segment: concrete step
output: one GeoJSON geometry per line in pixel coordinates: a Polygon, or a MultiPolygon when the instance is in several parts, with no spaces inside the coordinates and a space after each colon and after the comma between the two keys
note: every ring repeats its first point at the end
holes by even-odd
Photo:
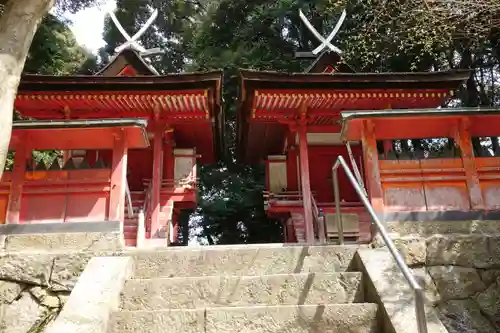
{"type": "Polygon", "coordinates": [[[185,278],[165,278],[128,280],[122,293],[121,309],[127,310],[191,309],[209,307],[243,306],[260,305],[294,305],[340,303],[354,303],[363,301],[362,273],[356,272],[326,274],[320,273],[298,274],[286,274],[262,276],[224,276],[185,278]]]}
{"type": "Polygon", "coordinates": [[[222,308],[213,308],[190,310],[131,311],[123,311],[112,313],[108,333],[163,333],[167,332],[186,333],[307,333],[315,332],[328,333],[377,333],[377,304],[360,303],[360,304],[303,305],[297,306],[265,306],[222,308]]]}
{"type": "Polygon", "coordinates": [[[135,278],[212,276],[220,275],[233,276],[251,276],[296,273],[318,272],[331,273],[346,271],[360,245],[332,246],[317,246],[277,244],[217,246],[198,248],[175,248],[163,249],[155,251],[139,250],[129,254],[134,258],[135,278]]]}

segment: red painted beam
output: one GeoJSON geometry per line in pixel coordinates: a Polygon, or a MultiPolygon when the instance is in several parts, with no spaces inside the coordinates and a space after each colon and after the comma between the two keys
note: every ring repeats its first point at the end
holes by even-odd
{"type": "MultiPolygon", "coordinates": [[[[34,150],[46,150],[59,149],[63,150],[82,149],[112,149],[115,143],[114,134],[118,127],[97,127],[93,128],[58,128],[36,129],[13,129],[9,150],[17,150],[19,146],[24,144],[24,136],[29,137],[31,144],[30,148],[34,150]]],[[[126,135],[126,145],[130,148],[145,148],[149,146],[149,141],[145,138],[143,128],[130,126],[120,128],[126,135]]]]}

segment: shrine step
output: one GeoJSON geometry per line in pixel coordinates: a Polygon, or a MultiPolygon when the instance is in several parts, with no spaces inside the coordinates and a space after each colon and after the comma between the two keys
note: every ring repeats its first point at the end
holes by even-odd
{"type": "Polygon", "coordinates": [[[125,218],[124,223],[123,230],[125,242],[125,246],[136,246],[137,240],[136,241],[137,235],[138,217],[133,217],[135,218],[125,218]]]}
{"type": "Polygon", "coordinates": [[[138,250],[130,254],[134,257],[135,278],[213,276],[220,275],[233,276],[252,276],[297,273],[318,272],[329,273],[342,272],[346,271],[359,245],[329,246],[274,244],[265,244],[259,245],[216,246],[193,248],[171,248],[154,251],[138,250]]]}
{"type": "Polygon", "coordinates": [[[315,273],[297,274],[285,274],[261,276],[220,276],[185,278],[174,278],[134,279],[127,281],[122,294],[121,309],[134,311],[142,310],[181,309],[228,306],[273,305],[323,304],[338,303],[355,303],[363,301],[362,274],[359,272],[347,272],[330,274],[315,273]]]}
{"type": "Polygon", "coordinates": [[[113,312],[108,327],[108,333],[162,333],[166,332],[193,333],[284,333],[338,332],[355,333],[378,333],[377,304],[366,303],[362,273],[348,271],[354,267],[353,260],[356,251],[363,246],[355,245],[334,246],[273,244],[217,246],[193,248],[175,248],[148,250],[135,250],[128,253],[134,260],[134,272],[121,291],[120,310],[113,312]]]}
{"type": "Polygon", "coordinates": [[[321,332],[326,333],[377,333],[377,304],[327,304],[325,305],[275,306],[262,306],[181,310],[137,311],[123,311],[112,314],[108,333],[163,333],[167,332],[186,333],[282,333],[286,332],[301,333],[321,332]]]}

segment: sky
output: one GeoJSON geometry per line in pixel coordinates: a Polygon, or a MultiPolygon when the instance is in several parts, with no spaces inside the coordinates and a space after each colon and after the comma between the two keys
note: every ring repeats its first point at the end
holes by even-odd
{"type": "Polygon", "coordinates": [[[105,45],[105,43],[102,38],[102,35],[104,27],[104,20],[106,15],[109,10],[114,10],[116,7],[116,1],[111,0],[100,6],[91,7],[74,14],[67,14],[64,16],[72,21],[71,29],[79,44],[85,47],[94,53],[96,53],[98,49],[105,45]]]}

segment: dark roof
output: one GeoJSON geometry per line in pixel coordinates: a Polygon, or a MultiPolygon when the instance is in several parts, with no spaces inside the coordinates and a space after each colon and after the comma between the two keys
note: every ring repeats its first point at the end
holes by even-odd
{"type": "Polygon", "coordinates": [[[245,89],[251,88],[266,89],[304,89],[308,90],[315,89],[384,89],[388,88],[401,89],[424,89],[428,88],[455,89],[469,77],[471,72],[470,70],[458,70],[442,72],[408,73],[286,73],[246,70],[240,70],[240,78],[245,89]]]}
{"type": "Polygon", "coordinates": [[[323,73],[327,66],[331,66],[335,69],[335,73],[353,73],[355,72],[344,60],[341,55],[335,52],[324,51],[318,55],[311,65],[303,72],[308,73],[323,73]]]}
{"type": "Polygon", "coordinates": [[[114,56],[113,56],[108,64],[95,75],[102,76],[116,76],[128,65],[132,66],[138,75],[160,75],[157,71],[152,65],[147,63],[138,52],[131,49],[126,49],[114,56]]]}
{"type": "Polygon", "coordinates": [[[116,77],[84,75],[86,76],[65,76],[23,75],[19,87],[19,92],[25,93],[32,91],[120,91],[149,91],[172,90],[218,88],[222,79],[222,71],[212,71],[210,72],[202,72],[179,74],[170,74],[159,76],[120,76],[116,77]]]}

